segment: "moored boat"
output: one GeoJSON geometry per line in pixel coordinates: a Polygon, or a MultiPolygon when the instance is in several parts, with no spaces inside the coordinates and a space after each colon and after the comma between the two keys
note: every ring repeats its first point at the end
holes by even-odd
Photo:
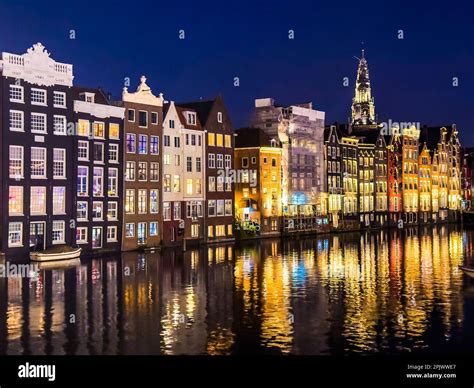
{"type": "Polygon", "coordinates": [[[41,261],[39,262],[48,261],[65,260],[79,258],[82,249],[80,247],[74,248],[66,245],[54,246],[56,247],[49,248],[43,251],[30,252],[30,259],[34,261],[41,261]]]}
{"type": "Polygon", "coordinates": [[[460,269],[467,275],[472,278],[474,278],[474,268],[470,267],[463,266],[459,266],[460,269]]]}

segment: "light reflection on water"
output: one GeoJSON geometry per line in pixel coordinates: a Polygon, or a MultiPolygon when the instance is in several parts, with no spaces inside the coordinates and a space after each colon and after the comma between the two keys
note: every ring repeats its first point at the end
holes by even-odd
{"type": "Polygon", "coordinates": [[[186,251],[170,250],[153,253],[125,253],[118,257],[87,259],[74,268],[42,270],[37,279],[19,278],[0,279],[0,354],[208,354],[215,355],[245,353],[296,354],[325,354],[469,351],[474,343],[474,325],[473,280],[467,279],[458,266],[464,262],[474,265],[472,255],[474,231],[463,231],[458,227],[436,227],[364,234],[342,234],[295,240],[269,239],[237,245],[208,246],[186,251]]]}

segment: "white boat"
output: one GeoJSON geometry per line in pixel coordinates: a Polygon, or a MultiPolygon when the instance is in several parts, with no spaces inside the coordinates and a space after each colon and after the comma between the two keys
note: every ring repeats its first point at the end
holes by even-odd
{"type": "Polygon", "coordinates": [[[52,261],[48,261],[38,262],[38,269],[41,270],[62,270],[67,269],[78,266],[82,263],[81,262],[79,258],[75,258],[73,259],[58,260],[52,261]]]}
{"type": "Polygon", "coordinates": [[[472,278],[474,278],[474,268],[470,267],[463,266],[459,266],[460,269],[467,275],[472,278]]]}
{"type": "Polygon", "coordinates": [[[33,261],[37,261],[41,262],[46,261],[65,260],[70,259],[79,258],[82,248],[78,247],[79,248],[73,248],[66,245],[58,246],[46,249],[47,250],[36,252],[30,252],[30,259],[33,261]]]}

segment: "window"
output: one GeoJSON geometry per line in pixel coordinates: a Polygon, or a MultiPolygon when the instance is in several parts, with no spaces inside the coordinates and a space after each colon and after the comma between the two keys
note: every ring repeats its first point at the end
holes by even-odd
{"type": "Polygon", "coordinates": [[[116,221],[118,218],[118,202],[112,201],[107,203],[107,220],[112,221],[116,221]]]}
{"type": "Polygon", "coordinates": [[[225,225],[216,225],[216,237],[221,237],[225,236],[225,225]]]}
{"type": "Polygon", "coordinates": [[[191,145],[194,146],[196,145],[196,137],[193,133],[193,135],[191,135],[191,145]]]}
{"type": "Polygon", "coordinates": [[[163,183],[163,188],[164,192],[171,192],[171,175],[165,173],[163,183]]]}
{"type": "Polygon", "coordinates": [[[142,135],[140,134],[139,136],[138,151],[139,154],[147,154],[148,140],[148,136],[146,135],[142,135]]]}
{"type": "Polygon", "coordinates": [[[109,168],[108,171],[108,196],[118,196],[118,169],[116,168],[109,168]]]}
{"type": "Polygon", "coordinates": [[[214,227],[212,225],[208,225],[208,237],[212,237],[214,236],[213,229],[214,231],[214,227]]]}
{"type": "Polygon", "coordinates": [[[191,227],[191,237],[199,237],[199,224],[192,224],[191,227]]]}
{"type": "Polygon", "coordinates": [[[46,105],[46,90],[33,88],[31,90],[31,104],[34,105],[46,105]]]}
{"type": "Polygon", "coordinates": [[[217,157],[217,167],[218,169],[222,169],[223,167],[223,156],[222,154],[218,154],[217,157]]]}
{"type": "Polygon", "coordinates": [[[225,209],[224,200],[218,200],[216,201],[217,205],[217,216],[224,216],[225,212],[225,209]]]}
{"type": "Polygon", "coordinates": [[[47,133],[46,116],[46,114],[38,113],[31,113],[31,132],[34,133],[40,133],[44,134],[47,133]]]}
{"type": "Polygon", "coordinates": [[[150,214],[158,214],[159,210],[158,197],[158,189],[150,189],[150,202],[149,209],[150,214]]]}
{"type": "Polygon", "coordinates": [[[150,226],[149,235],[152,236],[158,236],[158,223],[156,222],[150,222],[150,226]]]}
{"type": "Polygon", "coordinates": [[[104,127],[105,129],[105,124],[102,122],[94,122],[93,125],[93,134],[94,138],[98,138],[103,139],[105,138],[105,132],[104,127]]]}
{"type": "Polygon", "coordinates": [[[248,168],[249,166],[249,161],[248,157],[243,157],[242,160],[242,167],[244,168],[248,168]]]}
{"type": "Polygon", "coordinates": [[[23,186],[10,186],[9,189],[9,196],[8,200],[9,210],[9,214],[10,216],[19,215],[23,215],[23,186]]]}
{"type": "Polygon", "coordinates": [[[21,146],[11,145],[9,148],[9,177],[15,179],[19,179],[24,177],[24,171],[23,156],[24,148],[21,146]]]}
{"type": "Polygon", "coordinates": [[[120,131],[120,125],[116,123],[109,123],[109,138],[112,139],[118,140],[120,136],[119,137],[120,131]]]}
{"type": "Polygon", "coordinates": [[[163,157],[163,164],[166,165],[170,165],[170,155],[168,154],[164,154],[163,157]]]}
{"type": "Polygon", "coordinates": [[[227,169],[231,169],[231,155],[225,155],[225,168],[227,169]]]}
{"type": "Polygon", "coordinates": [[[225,215],[228,216],[232,216],[232,200],[230,199],[226,200],[225,201],[225,215]]]}
{"type": "Polygon", "coordinates": [[[66,198],[66,188],[62,186],[56,186],[54,187],[53,188],[53,214],[56,215],[61,215],[66,213],[66,202],[65,204],[66,198]]]}
{"type": "Polygon", "coordinates": [[[215,146],[215,134],[210,132],[208,134],[208,145],[211,146],[215,146]]]}
{"type": "Polygon", "coordinates": [[[23,223],[21,222],[11,222],[10,224],[9,222],[8,237],[8,246],[11,247],[21,247],[22,245],[23,223]]]}
{"type": "Polygon", "coordinates": [[[107,229],[107,242],[117,242],[117,226],[108,226],[107,229]]]}
{"type": "Polygon", "coordinates": [[[202,188],[201,179],[197,178],[199,179],[196,179],[196,185],[195,183],[196,191],[195,189],[196,194],[201,194],[202,192],[202,188]]]}
{"type": "Polygon", "coordinates": [[[135,162],[131,161],[127,161],[125,167],[125,180],[128,181],[135,181],[135,162]]]}
{"type": "Polygon", "coordinates": [[[180,176],[178,175],[174,175],[173,178],[173,192],[180,192],[180,176]]]}
{"type": "Polygon", "coordinates": [[[130,214],[134,214],[135,212],[135,190],[133,189],[126,189],[125,198],[125,213],[130,214]]]}
{"type": "MultiPolygon", "coordinates": [[[[271,163],[272,167],[276,167],[276,158],[272,158],[272,162],[271,163]]],[[[335,168],[334,169],[335,171],[335,168]]]]}
{"type": "Polygon", "coordinates": [[[99,221],[103,220],[103,202],[100,202],[94,201],[92,207],[92,217],[93,221],[99,221]]]}
{"type": "Polygon", "coordinates": [[[224,191],[224,177],[222,176],[218,176],[217,179],[217,191],[224,191]]]}
{"type": "Polygon", "coordinates": [[[209,168],[215,168],[215,154],[209,154],[208,156],[209,160],[208,164],[209,168]]]}
{"type": "Polygon", "coordinates": [[[175,148],[180,148],[180,138],[178,137],[174,137],[174,144],[175,148]]]}
{"type": "Polygon", "coordinates": [[[126,136],[126,152],[129,153],[135,153],[136,151],[136,138],[135,134],[127,133],[126,136]]]}
{"type": "Polygon", "coordinates": [[[125,237],[128,238],[133,238],[135,234],[135,224],[133,223],[127,223],[125,226],[125,237]]]}
{"type": "Polygon", "coordinates": [[[87,141],[83,141],[79,140],[78,143],[78,160],[87,161],[89,160],[89,142],[87,141]]]}
{"type": "Polygon", "coordinates": [[[215,191],[216,185],[216,178],[213,176],[209,176],[208,187],[208,191],[212,192],[215,191]]]}
{"type": "Polygon", "coordinates": [[[188,145],[189,145],[189,134],[186,133],[185,138],[185,144],[188,145]]]}
{"type": "Polygon", "coordinates": [[[54,91],[53,94],[53,106],[57,108],[65,108],[66,106],[66,93],[62,92],[54,91]]]}
{"type": "Polygon", "coordinates": [[[80,244],[84,244],[87,243],[87,227],[78,227],[76,230],[76,243],[80,244]]]}
{"type": "Polygon", "coordinates": [[[139,162],[138,165],[138,180],[141,181],[147,181],[147,162],[139,162]]]}
{"type": "Polygon", "coordinates": [[[233,232],[232,224],[228,224],[227,227],[227,234],[230,236],[232,236],[233,232]]]}
{"type": "Polygon", "coordinates": [[[228,148],[232,148],[231,137],[230,135],[226,135],[224,136],[225,138],[225,147],[228,148]]]}
{"type": "Polygon", "coordinates": [[[141,244],[146,244],[146,229],[147,223],[145,222],[139,222],[138,224],[137,231],[137,235],[138,243],[141,244]]]}
{"type": "Polygon", "coordinates": [[[201,172],[201,157],[196,157],[196,172],[201,172]]]}
{"type": "Polygon", "coordinates": [[[223,117],[222,112],[217,112],[217,119],[218,123],[222,123],[223,121],[223,117]]]}
{"type": "Polygon", "coordinates": [[[14,85],[10,85],[10,92],[9,96],[10,98],[10,102],[15,102],[24,103],[24,89],[22,86],[14,85]]]}
{"type": "Polygon", "coordinates": [[[164,146],[169,147],[170,145],[170,136],[168,135],[164,135],[163,138],[164,146]]]}
{"type": "Polygon", "coordinates": [[[142,127],[146,127],[148,126],[148,122],[147,120],[148,116],[146,111],[139,111],[139,126],[142,127]]]}
{"type": "Polygon", "coordinates": [[[180,220],[181,218],[181,202],[174,202],[173,207],[173,219],[176,220],[180,220]]]}
{"type": "Polygon", "coordinates": [[[46,148],[31,147],[31,178],[46,178],[46,148]]]}
{"type": "Polygon", "coordinates": [[[215,216],[216,214],[216,201],[214,200],[208,200],[208,216],[215,216]]]}
{"type": "Polygon", "coordinates": [[[170,202],[164,202],[163,205],[163,220],[171,220],[171,207],[170,202]]]}
{"type": "Polygon", "coordinates": [[[119,145],[117,144],[109,144],[109,163],[119,163],[119,145]]]}
{"type": "Polygon", "coordinates": [[[93,249],[97,249],[102,247],[102,227],[92,227],[92,247],[93,249]]]}
{"type": "Polygon", "coordinates": [[[78,201],[77,204],[77,213],[76,218],[77,216],[77,221],[87,221],[88,219],[88,202],[84,201],[78,201]]]}
{"type": "Polygon", "coordinates": [[[101,167],[94,167],[93,170],[93,196],[98,197],[104,196],[103,195],[103,168],[101,167]]]}
{"type": "Polygon", "coordinates": [[[65,179],[66,177],[66,149],[54,148],[53,151],[53,178],[56,179],[65,179]]]}
{"type": "Polygon", "coordinates": [[[20,131],[20,132],[24,131],[24,113],[21,111],[10,110],[10,131],[20,131]]]}
{"type": "Polygon", "coordinates": [[[138,214],[146,214],[147,212],[147,190],[145,189],[139,189],[138,192],[138,214]]]}
{"type": "Polygon", "coordinates": [[[192,172],[192,157],[187,157],[186,160],[186,171],[188,172],[192,172]]]}
{"type": "Polygon", "coordinates": [[[133,109],[128,109],[127,115],[129,123],[130,122],[134,122],[135,120],[135,110],[133,109]]]}
{"type": "Polygon", "coordinates": [[[150,141],[150,154],[155,155],[159,153],[159,137],[157,136],[151,136],[150,141]]]}
{"type": "Polygon", "coordinates": [[[158,123],[158,113],[156,112],[152,112],[151,115],[151,121],[152,125],[157,125],[158,123]]]}
{"type": "Polygon", "coordinates": [[[150,165],[150,181],[154,182],[159,181],[159,164],[156,162],[151,162],[150,165]]]}
{"type": "Polygon", "coordinates": [[[52,244],[63,244],[65,241],[65,221],[53,221],[52,224],[52,244]]]}
{"type": "Polygon", "coordinates": [[[194,112],[187,112],[187,124],[192,125],[196,125],[196,113],[194,112]]]}
{"type": "Polygon", "coordinates": [[[180,162],[181,158],[180,160],[180,155],[174,155],[175,162],[175,166],[180,166],[180,162]]]}
{"type": "Polygon", "coordinates": [[[46,214],[46,187],[31,186],[30,195],[30,215],[42,215],[46,214]]]}
{"type": "Polygon", "coordinates": [[[219,147],[223,147],[223,135],[221,134],[217,134],[216,137],[216,146],[219,147]]]}
{"type": "Polygon", "coordinates": [[[67,121],[65,116],[54,115],[53,118],[53,133],[57,135],[66,135],[66,131],[67,121]]]}
{"type": "Polygon", "coordinates": [[[192,195],[193,191],[193,180],[191,179],[187,179],[186,182],[186,192],[188,195],[192,195]]]}
{"type": "Polygon", "coordinates": [[[88,196],[88,167],[84,166],[78,166],[77,181],[77,195],[80,196],[88,196]]]}
{"type": "Polygon", "coordinates": [[[175,124],[174,120],[169,120],[169,127],[172,129],[176,128],[175,127],[174,123],[175,124]]]}
{"type": "Polygon", "coordinates": [[[78,136],[84,136],[89,137],[90,133],[90,122],[87,120],[79,119],[78,121],[77,128],[77,132],[78,136]]]}

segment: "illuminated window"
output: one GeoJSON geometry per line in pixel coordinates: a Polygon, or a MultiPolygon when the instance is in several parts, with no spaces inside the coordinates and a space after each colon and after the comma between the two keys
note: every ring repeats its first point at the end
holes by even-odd
{"type": "Polygon", "coordinates": [[[158,202],[159,194],[157,189],[150,189],[150,204],[149,206],[150,210],[150,214],[158,214],[159,210],[159,204],[158,202]]]}
{"type": "Polygon", "coordinates": [[[109,163],[119,163],[119,145],[117,144],[109,144],[109,163]]]}
{"type": "Polygon", "coordinates": [[[104,196],[103,195],[104,190],[103,168],[101,167],[94,167],[93,170],[93,196],[98,197],[104,196]]]}
{"type": "Polygon", "coordinates": [[[225,135],[225,146],[226,148],[230,148],[232,147],[231,140],[231,136],[229,135],[225,135]]]}
{"type": "Polygon", "coordinates": [[[227,234],[228,236],[232,236],[233,232],[232,224],[228,224],[227,227],[227,234]]]}
{"type": "Polygon", "coordinates": [[[173,192],[180,192],[180,176],[178,175],[174,175],[173,178],[173,192]]]}
{"type": "Polygon", "coordinates": [[[163,188],[164,192],[171,192],[171,175],[167,174],[164,175],[163,184],[163,188]]]}
{"type": "Polygon", "coordinates": [[[107,229],[107,242],[117,242],[117,226],[108,226],[107,229]]]}
{"type": "Polygon", "coordinates": [[[112,201],[107,203],[107,219],[110,221],[114,221],[118,219],[118,202],[112,201]]]}
{"type": "Polygon", "coordinates": [[[127,161],[125,167],[125,180],[128,181],[135,181],[135,162],[131,161],[127,161]]]}
{"type": "Polygon", "coordinates": [[[163,205],[163,220],[167,220],[167,221],[171,220],[171,206],[170,202],[164,202],[163,205]]]}
{"type": "Polygon", "coordinates": [[[88,196],[88,167],[84,166],[78,166],[77,181],[77,195],[80,196],[88,196]]]}
{"type": "Polygon", "coordinates": [[[181,203],[179,202],[174,202],[173,207],[173,219],[176,220],[180,220],[181,218],[181,203]]]}
{"type": "Polygon", "coordinates": [[[78,201],[77,204],[77,221],[87,221],[88,217],[88,202],[84,201],[78,201]]]}
{"type": "Polygon", "coordinates": [[[208,134],[208,145],[211,146],[215,146],[215,134],[210,132],[208,134]]]}
{"type": "Polygon", "coordinates": [[[193,191],[193,180],[191,179],[187,179],[186,182],[186,191],[188,195],[192,195],[193,191]]]}
{"type": "Polygon", "coordinates": [[[9,215],[23,215],[23,187],[21,186],[10,186],[9,189],[9,198],[8,202],[9,208],[9,215]]]}
{"type": "Polygon", "coordinates": [[[102,247],[102,232],[103,228],[101,227],[92,227],[92,247],[93,249],[97,249],[102,247]]]}
{"type": "Polygon", "coordinates": [[[216,146],[219,147],[223,147],[223,135],[221,134],[217,134],[216,139],[216,146]]]}
{"type": "Polygon", "coordinates": [[[118,196],[118,169],[116,168],[109,168],[108,171],[108,195],[111,196],[118,196]]]}
{"type": "Polygon", "coordinates": [[[208,200],[208,216],[210,216],[211,217],[216,215],[216,201],[214,200],[208,200]]]}
{"type": "Polygon", "coordinates": [[[202,192],[202,186],[201,179],[197,178],[199,179],[196,179],[196,186],[195,184],[196,189],[196,191],[195,189],[196,194],[201,194],[202,192]]]}
{"type": "Polygon", "coordinates": [[[213,237],[214,235],[213,231],[214,227],[211,225],[209,225],[208,228],[208,237],[213,237]]]}
{"type": "Polygon", "coordinates": [[[146,135],[141,135],[140,133],[139,137],[138,148],[138,153],[141,154],[147,154],[148,142],[148,136],[146,135]]]}
{"type": "Polygon", "coordinates": [[[158,223],[156,222],[150,222],[150,224],[149,229],[150,227],[149,234],[151,236],[158,236],[158,223]]]}
{"type": "Polygon", "coordinates": [[[31,178],[46,178],[46,148],[31,147],[31,178]]]}
{"type": "Polygon", "coordinates": [[[105,133],[104,128],[105,126],[103,122],[94,122],[93,125],[93,132],[94,138],[98,138],[103,139],[105,138],[105,133]]]}
{"type": "Polygon", "coordinates": [[[151,162],[150,165],[150,181],[155,182],[159,180],[159,164],[156,162],[151,162]]]}
{"type": "Polygon", "coordinates": [[[139,189],[138,192],[138,214],[146,214],[147,212],[147,190],[145,189],[139,189]]]}
{"type": "Polygon", "coordinates": [[[216,225],[216,237],[220,237],[225,236],[225,225],[216,225]]]}
{"type": "Polygon", "coordinates": [[[232,216],[232,200],[230,199],[226,200],[225,201],[225,215],[228,216],[232,216]]]}
{"type": "Polygon", "coordinates": [[[159,137],[157,136],[151,136],[150,143],[150,154],[155,155],[159,153],[159,137]]]}
{"type": "Polygon", "coordinates": [[[136,151],[136,138],[135,134],[127,133],[126,136],[126,152],[129,153],[135,153],[136,151]]]}
{"type": "Polygon", "coordinates": [[[42,215],[46,214],[46,187],[32,186],[30,190],[30,215],[42,215]]]}
{"type": "Polygon", "coordinates": [[[66,213],[65,206],[65,202],[66,200],[65,195],[66,191],[65,187],[61,186],[57,186],[53,187],[53,214],[64,214],[66,213]]]}
{"type": "Polygon", "coordinates": [[[147,162],[139,162],[138,165],[138,180],[141,181],[147,181],[147,162]]]}
{"type": "Polygon", "coordinates": [[[134,214],[135,212],[135,190],[133,189],[127,189],[125,195],[125,212],[128,214],[134,214]]]}
{"type": "Polygon", "coordinates": [[[133,238],[135,234],[135,224],[133,223],[127,223],[125,226],[125,237],[128,238],[133,238]]]}
{"type": "Polygon", "coordinates": [[[19,179],[24,177],[23,153],[24,150],[22,146],[11,145],[9,148],[9,177],[15,179],[19,179]]]}
{"type": "Polygon", "coordinates": [[[77,128],[77,132],[78,136],[84,136],[89,137],[90,133],[90,122],[87,120],[79,119],[78,121],[77,128]]]}
{"type": "Polygon", "coordinates": [[[217,205],[217,216],[224,216],[225,212],[225,209],[224,200],[218,200],[216,201],[217,205]]]}
{"type": "Polygon", "coordinates": [[[216,185],[215,177],[213,176],[209,176],[208,187],[208,191],[212,192],[215,191],[216,185]]]}
{"type": "Polygon", "coordinates": [[[119,124],[115,123],[109,123],[109,138],[112,139],[119,139],[120,128],[119,124]]]}

